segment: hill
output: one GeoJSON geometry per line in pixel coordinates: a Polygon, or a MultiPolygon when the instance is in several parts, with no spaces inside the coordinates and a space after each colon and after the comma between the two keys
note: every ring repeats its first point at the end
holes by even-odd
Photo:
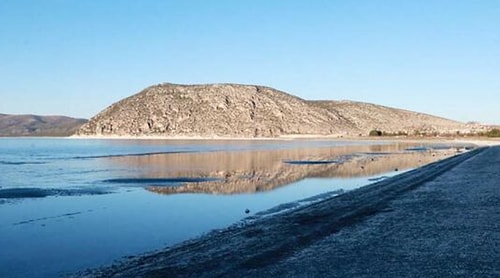
{"type": "Polygon", "coordinates": [[[342,101],[308,101],[272,88],[261,86],[230,84],[182,85],[165,83],[149,87],[138,93],[113,104],[92,118],[77,131],[76,135],[161,136],[193,136],[210,137],[214,136],[241,137],[275,137],[287,135],[320,135],[349,136],[368,135],[371,130],[375,129],[387,132],[404,132],[412,134],[416,131],[439,133],[448,133],[464,130],[466,125],[458,122],[420,113],[365,103],[342,101]]]}
{"type": "Polygon", "coordinates": [[[68,136],[75,133],[80,127],[88,121],[84,119],[79,119],[62,116],[49,116],[27,115],[14,115],[0,114],[0,136],[68,136]]]}
{"type": "Polygon", "coordinates": [[[419,134],[425,133],[430,134],[434,133],[443,134],[455,134],[457,131],[462,132],[468,132],[467,126],[462,123],[444,118],[416,112],[367,103],[350,101],[311,101],[313,104],[338,113],[342,115],[364,133],[374,130],[379,130],[391,134],[404,133],[412,135],[416,133],[419,134]]]}

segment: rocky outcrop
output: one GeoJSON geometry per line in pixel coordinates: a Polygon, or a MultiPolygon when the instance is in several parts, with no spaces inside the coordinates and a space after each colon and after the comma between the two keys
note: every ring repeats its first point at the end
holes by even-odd
{"type": "Polygon", "coordinates": [[[286,135],[322,135],[349,136],[368,135],[370,130],[379,128],[389,132],[421,129],[430,132],[438,132],[462,129],[465,125],[457,122],[428,115],[363,103],[324,101],[307,101],[283,92],[268,87],[230,84],[194,85],[179,85],[166,83],[149,87],[137,94],[113,104],[97,115],[79,129],[76,135],[159,136],[245,137],[276,137],[286,135]]]}
{"type": "Polygon", "coordinates": [[[62,116],[49,116],[27,115],[12,115],[0,114],[0,136],[68,136],[75,133],[81,126],[88,121],[84,119],[79,119],[62,116]]]}

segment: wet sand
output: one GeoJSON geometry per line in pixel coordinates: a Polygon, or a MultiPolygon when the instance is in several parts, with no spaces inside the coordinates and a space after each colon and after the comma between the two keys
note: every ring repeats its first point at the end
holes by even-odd
{"type": "Polygon", "coordinates": [[[272,216],[252,219],[230,227],[158,252],[133,258],[113,266],[74,275],[78,277],[321,277],[498,277],[500,273],[498,248],[500,244],[500,214],[497,209],[500,199],[500,170],[500,147],[486,147],[442,160],[362,188],[303,207],[272,216]]]}

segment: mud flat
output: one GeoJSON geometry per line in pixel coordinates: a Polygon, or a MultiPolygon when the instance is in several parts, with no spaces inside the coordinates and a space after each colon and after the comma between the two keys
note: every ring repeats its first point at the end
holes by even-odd
{"type": "Polygon", "coordinates": [[[449,158],[313,204],[272,216],[251,218],[223,230],[214,231],[204,236],[158,252],[133,258],[109,267],[79,273],[73,277],[409,277],[498,277],[500,273],[500,255],[498,251],[500,244],[500,214],[497,207],[500,202],[500,147],[485,147],[449,158]]]}

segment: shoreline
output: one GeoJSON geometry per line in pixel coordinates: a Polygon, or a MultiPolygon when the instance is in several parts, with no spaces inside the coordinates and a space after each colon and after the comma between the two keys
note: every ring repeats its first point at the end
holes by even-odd
{"type": "Polygon", "coordinates": [[[356,190],[275,215],[252,221],[245,220],[221,230],[213,231],[201,237],[187,241],[163,250],[125,260],[114,265],[77,274],[73,277],[149,277],[157,275],[168,275],[178,277],[188,277],[194,275],[198,277],[212,277],[237,273],[246,275],[254,269],[270,267],[296,252],[333,233],[339,232],[366,219],[383,212],[388,204],[403,195],[447,172],[456,166],[489,148],[481,148],[427,165],[382,181],[370,184],[356,190]]]}
{"type": "Polygon", "coordinates": [[[479,146],[493,146],[500,145],[500,138],[483,138],[479,137],[463,138],[451,138],[437,137],[433,138],[425,137],[376,137],[364,136],[358,137],[354,136],[350,137],[346,136],[330,135],[287,135],[276,137],[235,137],[213,136],[136,136],[104,135],[74,135],[66,137],[48,137],[51,138],[59,138],[79,140],[165,140],[180,141],[184,140],[203,141],[283,141],[306,140],[321,140],[344,141],[387,141],[396,142],[400,141],[405,142],[415,142],[432,143],[439,142],[460,143],[473,144],[479,146]]]}

